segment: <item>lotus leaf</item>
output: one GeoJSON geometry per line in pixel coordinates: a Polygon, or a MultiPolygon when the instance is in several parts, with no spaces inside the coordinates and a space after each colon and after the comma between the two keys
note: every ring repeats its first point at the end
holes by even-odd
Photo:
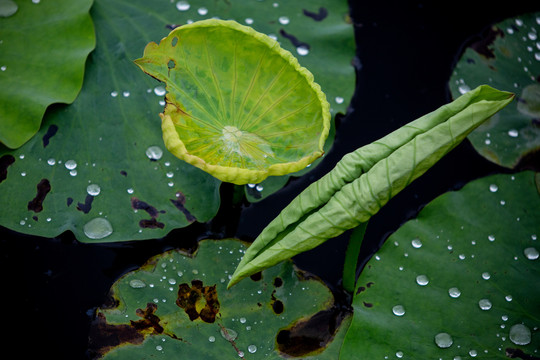
{"type": "Polygon", "coordinates": [[[538,123],[540,116],[540,93],[538,79],[540,72],[540,51],[537,38],[540,31],[540,13],[528,13],[515,18],[510,18],[492,26],[482,39],[472,44],[465,50],[455,68],[449,84],[451,92],[454,98],[481,84],[488,84],[502,90],[512,91],[517,94],[518,101],[501,111],[468,136],[476,150],[488,160],[508,168],[532,168],[539,169],[538,155],[540,150],[540,129],[538,123]]]}
{"type": "Polygon", "coordinates": [[[291,261],[265,271],[233,290],[226,290],[226,282],[245,249],[245,244],[235,239],[220,240],[202,240],[195,254],[190,256],[178,250],[172,250],[154,257],[142,267],[123,276],[113,285],[112,292],[116,306],[109,308],[105,307],[97,310],[96,320],[90,335],[91,350],[104,359],[145,359],[150,357],[158,359],[280,359],[292,354],[301,355],[305,359],[337,359],[342,338],[331,341],[336,336],[342,336],[344,331],[337,332],[341,318],[324,315],[331,313],[334,302],[331,292],[320,280],[293,267],[291,261]],[[319,326],[316,333],[299,333],[297,329],[309,319],[317,321],[319,326]],[[301,334],[305,335],[300,344],[290,341],[301,334]]]}
{"type": "Polygon", "coordinates": [[[346,360],[395,358],[412,359],[538,359],[540,347],[540,261],[539,257],[540,213],[540,198],[532,171],[512,175],[495,175],[472,181],[460,190],[443,194],[425,207],[416,218],[407,222],[388,238],[380,250],[366,265],[359,277],[353,302],[354,316],[339,357],[346,360]]]}
{"type": "Polygon", "coordinates": [[[94,49],[96,41],[93,24],[89,12],[93,0],[59,0],[54,2],[46,1],[41,2],[29,1],[14,3],[10,1],[3,3],[3,11],[7,11],[8,17],[0,17],[0,118],[0,143],[10,148],[18,148],[30,139],[39,130],[46,108],[53,103],[72,103],[81,89],[87,56],[94,49]]]}
{"type": "Polygon", "coordinates": [[[323,154],[323,147],[330,128],[330,106],[320,88],[313,80],[313,75],[306,69],[302,67],[291,53],[279,47],[278,43],[266,35],[232,21],[209,19],[182,26],[173,31],[158,44],[150,43],[145,49],[143,58],[136,60],[141,69],[167,85],[166,106],[161,116],[164,142],[169,150],[176,156],[224,181],[237,184],[258,183],[270,175],[277,176],[301,170],[323,154]]]}
{"type": "Polygon", "coordinates": [[[327,175],[312,184],[288,205],[261,233],[249,248],[234,274],[229,286],[234,284],[244,277],[305,251],[309,250],[334,237],[367,221],[386,203],[415,179],[420,176],[464,139],[467,135],[484,121],[513,100],[513,94],[496,90],[488,86],[480,86],[448,104],[404,126],[383,138],[346,155],[327,175]]]}

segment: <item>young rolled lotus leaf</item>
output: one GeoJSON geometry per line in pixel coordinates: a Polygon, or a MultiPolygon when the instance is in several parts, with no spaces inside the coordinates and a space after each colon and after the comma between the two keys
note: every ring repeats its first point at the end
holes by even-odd
{"type": "Polygon", "coordinates": [[[277,42],[266,35],[232,21],[209,19],[182,26],[174,30],[158,44],[152,43],[148,44],[141,59],[135,61],[143,71],[165,83],[167,88],[166,106],[161,116],[164,142],[169,150],[176,156],[224,181],[238,184],[259,183],[269,176],[283,175],[301,170],[323,154],[323,146],[330,128],[330,111],[325,96],[309,71],[301,66],[291,53],[281,48],[277,42]]]}
{"type": "Polygon", "coordinates": [[[420,176],[457,145],[476,127],[513,100],[513,94],[497,90],[487,86],[480,86],[448,104],[406,125],[383,138],[344,156],[332,171],[316,182],[312,184],[297,197],[266,227],[249,248],[234,274],[229,286],[233,285],[243,278],[302,252],[309,250],[334,237],[369,220],[380,208],[415,179],[420,176]]]}
{"type": "Polygon", "coordinates": [[[336,360],[350,317],[343,320],[335,310],[332,293],[320,280],[295,268],[290,261],[267,270],[231,290],[226,290],[226,281],[246,247],[240,240],[201,240],[198,250],[191,256],[174,249],[152,258],[141,268],[124,275],[111,287],[116,306],[97,309],[97,316],[90,333],[90,349],[96,358],[107,359],[280,359],[300,356],[304,359],[336,360]],[[317,332],[305,333],[302,325],[307,323],[313,325],[314,320],[317,325],[317,332]]]}
{"type": "Polygon", "coordinates": [[[344,360],[397,358],[410,359],[540,359],[540,238],[540,197],[535,185],[534,173],[529,171],[510,175],[495,175],[473,181],[460,190],[443,194],[425,207],[415,219],[409,221],[388,238],[383,246],[364,268],[358,280],[353,303],[354,315],[339,357],[344,360]]]}
{"type": "Polygon", "coordinates": [[[488,84],[499,89],[515,92],[518,101],[504,109],[476,130],[470,134],[469,139],[479,154],[492,162],[508,168],[525,169],[539,169],[540,129],[538,122],[540,118],[540,86],[538,82],[540,71],[540,52],[538,38],[540,30],[540,13],[529,13],[505,20],[492,26],[482,39],[470,45],[461,56],[455,67],[449,86],[453,97],[457,97],[480,84],[488,84]]]}

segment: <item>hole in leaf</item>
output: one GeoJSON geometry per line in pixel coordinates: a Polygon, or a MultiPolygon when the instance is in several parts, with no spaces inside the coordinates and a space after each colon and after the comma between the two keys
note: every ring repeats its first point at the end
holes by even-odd
{"type": "Polygon", "coordinates": [[[176,65],[174,61],[174,60],[171,59],[171,61],[170,59],[167,65],[169,69],[170,71],[170,69],[174,69],[176,65]]]}
{"type": "Polygon", "coordinates": [[[178,42],[178,38],[176,37],[174,37],[171,42],[171,46],[174,47],[176,46],[178,42]]]}

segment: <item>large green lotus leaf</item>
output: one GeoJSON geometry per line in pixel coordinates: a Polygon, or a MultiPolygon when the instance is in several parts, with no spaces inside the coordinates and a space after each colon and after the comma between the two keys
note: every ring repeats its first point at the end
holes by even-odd
{"type": "Polygon", "coordinates": [[[483,156],[494,163],[510,168],[538,168],[538,153],[540,149],[540,85],[538,81],[540,74],[540,43],[538,37],[540,30],[540,13],[532,13],[513,18],[507,19],[493,26],[482,40],[474,43],[465,50],[455,67],[449,83],[451,93],[454,98],[481,84],[488,84],[499,89],[515,92],[518,100],[497,114],[488,122],[471,134],[469,138],[477,151],[483,156]]]}
{"type": "MultiPolygon", "coordinates": [[[[163,85],[143,74],[131,61],[140,56],[147,43],[168,35],[171,26],[217,15],[214,11],[221,11],[223,17],[241,20],[250,17],[255,19],[254,28],[278,35],[282,47],[293,50],[291,41],[279,34],[279,28],[293,29],[298,35],[302,29],[312,42],[309,54],[302,57],[302,63],[308,65],[325,92],[333,97],[331,113],[344,112],[354,87],[354,71],[350,63],[354,50],[352,27],[343,20],[348,7],[344,1],[331,1],[282,4],[277,9],[265,2],[195,2],[188,9],[167,1],[155,2],[136,1],[126,2],[97,0],[92,9],[97,35],[97,46],[88,61],[84,87],[78,99],[70,106],[55,106],[46,113],[43,126],[38,135],[16,151],[0,147],[0,224],[16,231],[50,237],[68,230],[73,231],[78,240],[95,242],[133,240],[162,237],[172,229],[188,225],[195,219],[202,222],[207,221],[215,215],[219,206],[218,181],[198,169],[179,160],[164,149],[157,113],[163,110],[165,90],[163,85]],[[311,5],[329,8],[328,15],[322,22],[302,13],[302,8],[312,9],[311,5]],[[87,187],[94,184],[100,187],[99,196],[89,197],[87,187]],[[291,16],[291,22],[285,26],[274,20],[283,15],[291,16]],[[85,235],[84,226],[95,218],[104,218],[92,222],[88,228],[92,238],[85,235]],[[337,42],[323,33],[333,33],[337,42]],[[324,66],[325,62],[332,64],[331,68],[324,66]],[[312,24],[318,24],[315,31],[312,24]]],[[[95,187],[90,187],[90,193],[95,194],[95,187]]]]}
{"type": "Polygon", "coordinates": [[[330,129],[330,106],[319,86],[313,80],[313,76],[307,69],[300,66],[296,58],[288,51],[282,49],[276,41],[266,35],[233,21],[209,19],[178,27],[158,44],[152,42],[145,48],[143,57],[135,61],[145,72],[166,84],[167,93],[165,111],[160,114],[165,145],[177,157],[211,174],[220,180],[237,184],[258,183],[270,176],[279,176],[302,170],[323,154],[323,147],[330,129]]]}
{"type": "Polygon", "coordinates": [[[11,12],[16,11],[8,17],[0,17],[0,142],[11,148],[20,147],[34,135],[40,127],[46,108],[53,103],[70,103],[74,101],[82,86],[85,64],[88,55],[94,48],[96,42],[92,20],[89,13],[93,0],[59,0],[54,2],[48,1],[25,1],[11,2],[11,12]]]}
{"type": "Polygon", "coordinates": [[[367,263],[359,278],[353,303],[354,317],[342,349],[341,359],[383,359],[387,358],[420,359],[505,359],[509,358],[536,359],[540,356],[540,261],[539,257],[540,211],[540,197],[535,184],[535,173],[524,172],[513,175],[495,175],[473,181],[460,190],[442,195],[426,206],[415,219],[406,223],[386,240],[380,251],[367,263]]]}
{"type": "Polygon", "coordinates": [[[105,359],[279,359],[288,355],[300,356],[304,359],[337,359],[344,331],[338,331],[339,319],[326,316],[332,312],[333,297],[328,288],[319,280],[293,267],[291,261],[263,272],[238,288],[227,290],[226,285],[231,273],[245,250],[245,245],[237,240],[227,239],[223,240],[202,240],[195,254],[190,257],[178,250],[172,250],[151,258],[144,266],[121,277],[111,288],[115,306],[111,308],[99,308],[90,335],[90,350],[105,359]],[[315,332],[307,333],[300,330],[308,320],[315,332]]]}

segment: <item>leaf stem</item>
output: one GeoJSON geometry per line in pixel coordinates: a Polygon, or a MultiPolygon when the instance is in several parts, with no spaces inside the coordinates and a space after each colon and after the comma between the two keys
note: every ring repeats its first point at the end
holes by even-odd
{"type": "Polygon", "coordinates": [[[348,246],[346,251],[345,256],[343,271],[343,287],[346,291],[350,293],[354,292],[356,279],[356,273],[359,254],[361,247],[362,242],[367,226],[368,222],[364,222],[354,229],[350,237],[348,246]]]}

